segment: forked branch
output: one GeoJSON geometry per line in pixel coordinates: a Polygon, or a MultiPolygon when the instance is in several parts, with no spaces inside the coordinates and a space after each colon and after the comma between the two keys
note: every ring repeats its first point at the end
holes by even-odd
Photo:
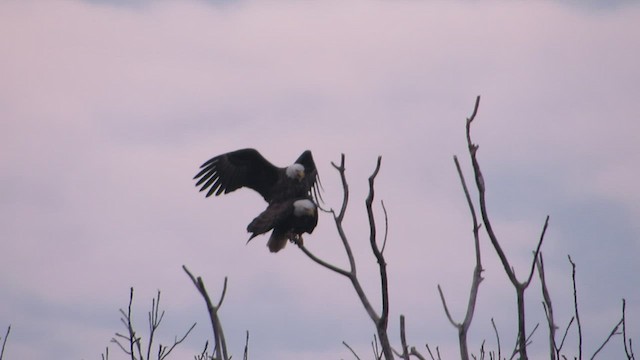
{"type": "Polygon", "coordinates": [[[518,281],[514,270],[503,250],[493,229],[487,209],[486,198],[486,188],[484,178],[477,157],[478,146],[472,142],[471,135],[471,125],[476,116],[480,100],[478,95],[472,116],[467,119],[466,124],[466,133],[468,149],[473,169],[478,195],[481,215],[485,230],[503,266],[505,272],[515,289],[517,297],[518,319],[518,335],[519,343],[517,347],[519,350],[521,360],[528,360],[526,348],[525,307],[524,294],[531,281],[535,267],[537,257],[544,239],[549,220],[549,216],[546,217],[544,227],[536,248],[527,280],[523,282],[518,281]]]}
{"type": "Polygon", "coordinates": [[[297,243],[304,254],[316,263],[328,269],[349,279],[366,312],[375,325],[385,359],[393,359],[393,354],[387,333],[389,306],[388,281],[385,258],[383,254],[388,232],[388,220],[386,210],[382,204],[385,217],[385,235],[381,248],[378,244],[375,217],[373,212],[374,188],[374,182],[381,165],[381,157],[378,157],[376,167],[369,179],[369,194],[365,202],[370,228],[369,243],[378,264],[381,284],[381,297],[382,307],[380,316],[373,307],[362,287],[358,278],[355,258],[343,226],[343,222],[349,199],[349,188],[345,173],[345,157],[342,153],[340,164],[332,163],[333,167],[337,170],[341,179],[343,190],[343,198],[340,210],[337,214],[332,208],[329,212],[333,214],[334,222],[349,262],[349,269],[343,269],[315,256],[301,243],[297,243]]]}
{"type": "MultiPolygon", "coordinates": [[[[133,360],[151,360],[151,352],[157,329],[158,329],[164,316],[164,311],[160,312],[160,290],[152,301],[152,305],[151,310],[148,314],[149,329],[148,344],[145,352],[142,345],[142,337],[138,336],[134,327],[132,319],[133,315],[132,308],[134,291],[131,287],[128,307],[126,312],[120,308],[121,317],[121,321],[127,330],[126,334],[116,333],[114,338],[110,341],[114,343],[133,360]]],[[[175,348],[175,347],[183,342],[194,328],[197,325],[194,323],[181,338],[175,337],[174,342],[171,346],[166,346],[159,343],[156,355],[156,360],[163,360],[167,358],[175,348]]],[[[103,358],[108,359],[108,347],[105,354],[103,354],[103,358]]]]}
{"type": "Polygon", "coordinates": [[[214,342],[214,348],[212,356],[212,360],[229,360],[230,358],[227,351],[227,347],[222,325],[218,313],[219,308],[221,307],[226,294],[227,284],[227,279],[225,276],[222,293],[218,302],[217,305],[214,305],[206,289],[203,281],[201,277],[194,277],[184,264],[183,269],[187,274],[205,301],[212,326],[214,342]]]}

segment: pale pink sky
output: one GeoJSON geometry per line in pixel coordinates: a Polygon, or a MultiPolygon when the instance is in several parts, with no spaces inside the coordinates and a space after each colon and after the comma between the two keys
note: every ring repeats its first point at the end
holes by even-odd
{"type": "MultiPolygon", "coordinates": [[[[247,223],[265,207],[259,196],[248,190],[206,200],[190,180],[201,163],[214,155],[244,147],[255,147],[278,166],[289,165],[305,148],[314,151],[329,207],[339,207],[341,184],[330,163],[346,153],[352,200],[346,223],[366,288],[375,303],[379,303],[375,263],[369,251],[364,203],[367,179],[379,154],[384,158],[376,193],[389,209],[390,235],[387,251],[392,294],[390,330],[397,345],[398,315],[407,315],[409,340],[414,346],[439,345],[446,359],[457,358],[456,333],[444,316],[435,286],[442,284],[455,317],[462,318],[473,264],[471,224],[452,160],[456,153],[471,176],[464,140],[464,119],[470,114],[476,94],[483,96],[474,134],[487,183],[489,207],[499,236],[519,275],[525,273],[546,214],[552,216],[543,251],[559,323],[566,324],[572,312],[569,253],[576,263],[586,353],[591,356],[619,319],[621,299],[626,297],[631,336],[640,337],[640,225],[640,193],[636,184],[640,174],[640,68],[640,6],[622,1],[599,7],[570,1],[509,2],[409,1],[296,2],[292,1],[0,1],[0,317],[0,335],[12,324],[6,359],[97,358],[109,344],[112,359],[123,358],[109,341],[120,328],[118,309],[127,305],[129,287],[135,287],[139,331],[146,331],[146,312],[158,288],[167,313],[161,339],[165,344],[197,321],[196,331],[172,358],[193,358],[210,334],[204,304],[181,268],[183,264],[204,278],[212,294],[221,288],[225,275],[231,281],[222,315],[232,354],[241,357],[245,329],[251,332],[251,359],[351,359],[343,340],[368,359],[373,328],[347,280],[318,267],[292,246],[274,256],[266,250],[264,236],[245,247],[247,223]]],[[[508,348],[515,342],[515,296],[487,239],[483,238],[485,275],[469,340],[474,353],[485,338],[492,349],[495,345],[490,318],[494,317],[508,348]]],[[[312,251],[336,264],[347,264],[330,217],[325,214],[306,244],[312,251]]],[[[543,318],[538,281],[529,289],[529,329],[543,318]]],[[[546,354],[546,330],[542,322],[531,349],[534,354],[546,354]]],[[[618,338],[604,352],[601,358],[621,358],[618,338]]],[[[568,342],[568,355],[575,355],[576,341],[568,342]]]]}

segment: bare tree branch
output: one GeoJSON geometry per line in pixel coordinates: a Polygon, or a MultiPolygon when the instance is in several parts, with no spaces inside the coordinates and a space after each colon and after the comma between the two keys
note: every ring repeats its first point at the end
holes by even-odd
{"type": "MultiPolygon", "coordinates": [[[[342,153],[339,166],[332,162],[333,167],[339,172],[343,188],[343,199],[340,211],[337,215],[333,209],[330,211],[333,215],[336,227],[349,261],[349,270],[342,269],[319,258],[312,253],[302,244],[297,244],[303,253],[316,263],[349,279],[366,312],[374,323],[385,359],[393,359],[393,353],[387,333],[389,306],[388,281],[385,259],[376,239],[376,231],[375,218],[373,212],[374,188],[374,181],[380,169],[382,157],[378,157],[376,167],[369,179],[369,194],[365,202],[370,228],[370,234],[369,238],[372,251],[377,260],[380,274],[382,307],[380,315],[375,311],[361,285],[357,273],[355,258],[342,224],[346,212],[349,196],[349,189],[345,173],[345,157],[342,153]]],[[[385,226],[389,227],[386,212],[383,204],[383,210],[385,214],[385,226]]],[[[385,227],[385,238],[383,242],[383,249],[386,243],[387,229],[385,227]]]]}
{"type": "MultiPolygon", "coordinates": [[[[432,360],[436,360],[436,359],[433,354],[428,344],[424,345],[426,346],[428,353],[429,353],[432,360]]],[[[441,360],[440,352],[438,347],[436,347],[436,350],[437,360],[441,360]]]]}
{"type": "Polygon", "coordinates": [[[341,343],[346,347],[347,347],[357,360],[360,360],[360,358],[354,350],[354,349],[350,348],[352,347],[350,346],[344,341],[341,343]]]}
{"type": "Polygon", "coordinates": [[[384,201],[381,201],[381,206],[383,210],[384,217],[385,223],[385,230],[382,247],[380,251],[383,254],[387,243],[388,235],[389,224],[388,223],[388,214],[386,208],[384,204],[384,201]]]}
{"type": "MultiPolygon", "coordinates": [[[[473,224],[472,232],[473,230],[476,262],[473,273],[471,286],[467,308],[465,317],[462,323],[456,323],[453,319],[446,304],[445,298],[439,284],[438,291],[447,317],[451,323],[458,331],[458,335],[460,355],[462,360],[468,360],[469,356],[467,340],[467,334],[472,321],[480,283],[483,280],[482,275],[483,270],[481,262],[481,257],[479,241],[479,231],[480,227],[477,221],[476,212],[467,187],[465,179],[458,160],[454,155],[454,161],[472,218],[473,224]]],[[[477,102],[473,116],[476,114],[478,105],[477,102]]]]}
{"type": "MultiPolygon", "coordinates": [[[[160,298],[161,294],[159,290],[156,296],[152,300],[151,310],[148,314],[149,331],[147,348],[145,353],[143,353],[142,344],[142,338],[136,334],[132,320],[133,314],[132,310],[134,289],[133,286],[130,290],[129,302],[126,313],[123,309],[119,310],[121,314],[121,320],[127,331],[126,335],[118,333],[110,341],[116,344],[119,348],[133,360],[150,360],[152,346],[158,329],[164,316],[164,311],[160,312],[160,298]],[[126,342],[124,345],[120,339],[126,342]]],[[[162,360],[166,359],[176,346],[183,342],[191,332],[197,323],[194,323],[179,340],[176,336],[174,342],[170,347],[158,344],[157,360],[162,360]]],[[[102,354],[103,360],[108,360],[108,347],[106,354],[102,354]]]]}
{"type": "Polygon", "coordinates": [[[579,355],[577,359],[582,360],[582,332],[581,325],[578,308],[577,292],[576,285],[576,265],[572,260],[570,255],[567,256],[572,267],[572,279],[573,287],[574,307],[575,315],[578,331],[579,351],[579,355]]]}
{"type": "Polygon", "coordinates": [[[563,346],[565,342],[565,340],[568,334],[568,332],[575,319],[575,317],[572,317],[568,324],[566,328],[561,342],[559,347],[557,348],[558,354],[559,355],[563,346]]]}
{"type": "Polygon", "coordinates": [[[201,277],[194,277],[184,264],[182,269],[187,273],[194,285],[198,290],[205,301],[212,326],[215,344],[214,345],[213,355],[214,359],[230,360],[227,350],[226,341],[224,335],[222,324],[218,316],[218,311],[223,301],[227,286],[227,277],[225,277],[222,293],[217,306],[214,306],[208,294],[203,281],[201,277]]]}
{"type": "MultiPolygon", "coordinates": [[[[626,329],[626,314],[625,316],[626,310],[626,301],[623,297],[622,302],[622,319],[623,339],[624,347],[627,358],[629,360],[635,359],[635,356],[633,352],[632,344],[632,340],[627,338],[626,329]],[[627,341],[629,346],[627,348],[627,341]]],[[[1,360],[1,356],[0,359],[1,360]]]]}
{"type": "Polygon", "coordinates": [[[472,164],[479,199],[480,211],[486,232],[502,264],[507,276],[516,290],[518,315],[518,335],[519,343],[518,347],[521,360],[528,360],[526,345],[526,330],[524,293],[532,278],[537,256],[540,250],[548,224],[549,217],[547,216],[540,239],[538,242],[527,281],[520,283],[517,278],[514,270],[503,250],[493,229],[488,212],[486,202],[486,189],[484,180],[477,157],[477,151],[479,146],[473,143],[471,137],[471,125],[475,118],[481,97],[477,96],[473,114],[466,122],[466,133],[468,149],[472,164]]]}
{"type": "Polygon", "coordinates": [[[603,343],[595,352],[590,359],[592,360],[595,359],[596,355],[603,349],[611,338],[616,335],[620,335],[622,333],[618,332],[618,330],[623,323],[623,319],[621,319],[614,327],[612,331],[611,331],[609,335],[603,343]]]}
{"type": "Polygon", "coordinates": [[[426,358],[420,353],[419,353],[415,347],[411,347],[410,351],[410,355],[417,357],[420,360],[426,360],[426,358]]]}
{"type": "Polygon", "coordinates": [[[537,258],[537,266],[539,277],[541,281],[541,285],[543,298],[543,306],[545,313],[549,330],[549,342],[550,360],[556,360],[558,357],[558,351],[555,340],[555,334],[557,327],[554,320],[553,309],[551,298],[548,289],[546,281],[544,269],[544,265],[542,253],[541,252],[537,258]]]}
{"type": "Polygon", "coordinates": [[[247,329],[246,334],[245,345],[243,355],[243,360],[248,360],[248,356],[249,338],[249,332],[247,329]]]}
{"type": "Polygon", "coordinates": [[[492,327],[493,327],[497,342],[498,354],[498,359],[501,360],[502,360],[501,353],[501,347],[499,335],[495,322],[493,318],[491,318],[492,327]]]}
{"type": "Polygon", "coordinates": [[[2,360],[4,355],[4,353],[6,346],[7,340],[10,333],[11,327],[11,325],[9,325],[6,331],[2,345],[2,347],[0,350],[0,360],[2,360]]]}
{"type": "Polygon", "coordinates": [[[302,242],[298,242],[298,247],[312,260],[322,266],[328,269],[346,277],[350,277],[350,272],[328,263],[325,261],[317,257],[306,248],[302,242]]]}
{"type": "Polygon", "coordinates": [[[402,349],[402,353],[399,355],[402,359],[407,360],[409,360],[410,354],[408,350],[407,341],[406,343],[405,323],[405,319],[404,315],[400,315],[400,336],[402,349]]]}

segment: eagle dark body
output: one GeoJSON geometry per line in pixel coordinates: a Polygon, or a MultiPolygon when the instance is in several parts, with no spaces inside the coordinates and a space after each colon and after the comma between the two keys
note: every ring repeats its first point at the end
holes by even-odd
{"type": "Polygon", "coordinates": [[[256,191],[269,203],[305,196],[312,193],[315,197],[319,194],[317,190],[318,176],[311,152],[307,150],[297,159],[292,167],[299,163],[303,168],[303,174],[296,174],[294,169],[290,169],[291,173],[287,174],[288,168],[276,167],[267,160],[255,149],[242,149],[214,157],[203,164],[200,171],[193,179],[199,179],[195,186],[201,186],[200,192],[209,189],[206,196],[226,194],[245,186],[256,191]]]}
{"type": "Polygon", "coordinates": [[[196,186],[200,186],[200,191],[208,190],[206,196],[226,194],[243,187],[252,189],[259,193],[268,204],[267,208],[248,225],[247,230],[252,233],[250,240],[256,236],[273,230],[267,245],[272,252],[277,252],[285,246],[288,240],[295,242],[302,241],[301,233],[311,233],[318,223],[317,202],[322,200],[319,192],[320,184],[318,173],[311,153],[308,149],[300,155],[293,165],[284,168],[276,167],[267,160],[255,149],[242,149],[214,157],[202,164],[200,172],[193,178],[197,180],[196,186]]]}
{"type": "Polygon", "coordinates": [[[303,233],[312,233],[316,226],[318,221],[318,216],[317,207],[310,198],[306,197],[271,203],[265,210],[248,225],[247,231],[252,233],[249,241],[255,237],[268,231],[273,230],[271,235],[267,244],[271,252],[277,252],[286,246],[287,240],[294,242],[301,242],[303,233]]]}

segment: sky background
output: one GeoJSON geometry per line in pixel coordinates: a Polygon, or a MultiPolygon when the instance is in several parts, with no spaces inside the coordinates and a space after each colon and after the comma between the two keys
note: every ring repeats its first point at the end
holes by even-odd
{"type": "MultiPolygon", "coordinates": [[[[424,343],[439,347],[444,359],[458,358],[456,332],[445,317],[436,288],[441,283],[455,319],[463,319],[474,262],[471,220],[451,156],[458,154],[468,180],[472,176],[463,129],[478,94],[483,97],[472,133],[486,181],[488,206],[494,228],[520,279],[526,275],[546,214],[551,220],[542,249],[558,324],[563,331],[573,312],[569,253],[577,265],[577,283],[585,356],[591,356],[621,317],[621,298],[627,298],[628,331],[635,340],[640,338],[640,192],[637,185],[640,174],[640,6],[631,1],[321,1],[51,1],[7,0],[0,2],[0,335],[11,324],[5,359],[98,359],[108,345],[112,359],[126,358],[109,340],[123,330],[117,310],[127,306],[130,286],[135,288],[134,309],[137,330],[146,337],[146,314],[157,291],[162,290],[161,306],[167,311],[157,339],[166,345],[197,321],[197,327],[172,358],[187,359],[200,352],[211,332],[204,303],[180,266],[202,276],[213,298],[217,298],[225,276],[230,280],[221,315],[231,354],[241,358],[246,330],[250,330],[250,359],[352,359],[342,340],[350,344],[362,358],[371,358],[370,344],[374,329],[347,280],[316,265],[292,245],[275,255],[268,252],[264,235],[246,245],[246,225],[266,207],[259,195],[246,189],[222,197],[205,199],[191,181],[201,163],[217,154],[252,146],[278,166],[288,166],[304,149],[312,149],[323,182],[327,206],[339,209],[342,192],[337,172],[331,166],[344,152],[352,197],[344,226],[355,252],[360,278],[376,309],[380,307],[377,270],[369,248],[364,199],[377,156],[383,156],[375,195],[386,202],[390,228],[386,253],[390,280],[392,344],[399,346],[399,314],[407,316],[408,342],[424,352],[424,343]]],[[[483,340],[487,349],[496,349],[490,318],[495,318],[505,353],[515,344],[515,294],[485,234],[481,235],[484,275],[468,342],[476,355],[483,340]]],[[[316,231],[305,238],[308,249],[336,265],[348,264],[330,216],[322,213],[316,231]]],[[[548,346],[538,278],[527,291],[528,330],[540,323],[529,352],[542,359],[548,346]]],[[[604,351],[602,358],[623,358],[619,336],[604,351]]],[[[577,335],[573,326],[565,346],[568,356],[577,355],[577,335]]],[[[383,220],[377,203],[378,224],[383,220]]]]}

